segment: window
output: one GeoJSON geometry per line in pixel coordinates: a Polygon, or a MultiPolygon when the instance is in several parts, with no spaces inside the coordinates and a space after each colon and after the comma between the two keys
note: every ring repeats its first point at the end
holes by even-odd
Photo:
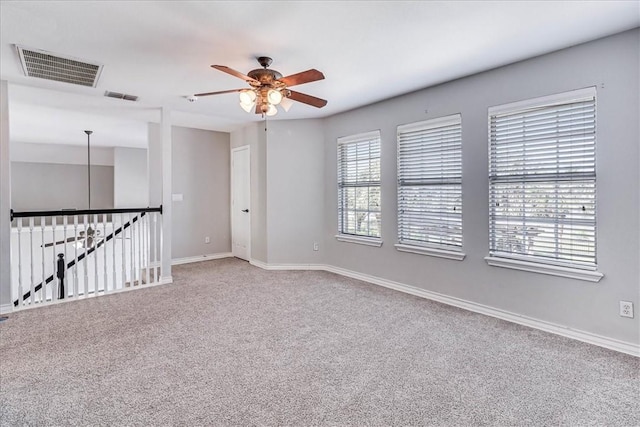
{"type": "Polygon", "coordinates": [[[395,246],[401,250],[458,259],[463,259],[462,248],[462,163],[461,116],[459,114],[406,125],[398,126],[398,236],[399,244],[395,246]],[[455,253],[446,256],[450,250],[455,253]],[[437,249],[433,251],[428,248],[437,249]]]}
{"type": "Polygon", "coordinates": [[[489,187],[490,207],[490,256],[579,269],[596,270],[596,177],[595,162],[596,122],[595,87],[489,109],[490,129],[489,187]]]}
{"type": "Polygon", "coordinates": [[[380,239],[381,234],[380,147],[380,131],[376,131],[347,137],[338,138],[338,194],[339,240],[344,240],[365,243],[368,238],[380,239]],[[348,235],[365,237],[365,239],[356,239],[340,238],[348,235]]]}

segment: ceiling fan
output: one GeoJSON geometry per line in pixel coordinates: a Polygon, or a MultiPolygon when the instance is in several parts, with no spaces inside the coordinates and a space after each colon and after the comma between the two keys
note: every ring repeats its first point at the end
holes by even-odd
{"type": "Polygon", "coordinates": [[[252,87],[248,89],[237,89],[214,92],[200,93],[188,98],[194,102],[198,97],[238,92],[240,93],[240,104],[243,109],[248,112],[255,109],[255,113],[270,116],[277,114],[276,105],[281,105],[287,112],[294,100],[314,107],[321,108],[327,104],[326,100],[288,89],[291,87],[320,80],[325,78],[322,72],[312,69],[284,77],[278,71],[268,68],[272,64],[272,59],[268,57],[258,57],[257,60],[263,68],[255,69],[245,74],[222,65],[210,65],[213,68],[244,80],[252,87]]]}

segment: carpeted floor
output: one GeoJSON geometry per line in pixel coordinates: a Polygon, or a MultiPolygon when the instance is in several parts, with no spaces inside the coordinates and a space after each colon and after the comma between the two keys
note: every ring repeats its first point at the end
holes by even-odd
{"type": "Polygon", "coordinates": [[[174,284],[16,313],[0,325],[0,425],[135,425],[154,426],[177,425],[288,425],[292,426],[337,425],[509,425],[586,425],[631,426],[640,424],[640,359],[324,272],[279,272],[260,270],[234,258],[174,267],[174,284]]]}

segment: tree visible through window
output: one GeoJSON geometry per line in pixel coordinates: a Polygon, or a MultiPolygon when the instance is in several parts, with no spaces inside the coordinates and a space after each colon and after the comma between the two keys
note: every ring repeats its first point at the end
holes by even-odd
{"type": "Polygon", "coordinates": [[[581,268],[596,269],[596,194],[595,156],[596,122],[595,89],[588,89],[555,96],[553,98],[516,107],[496,107],[490,110],[490,251],[492,255],[581,268]]]}
{"type": "Polygon", "coordinates": [[[376,131],[338,139],[338,200],[339,232],[343,234],[379,238],[381,234],[380,150],[380,131],[376,131]]]}

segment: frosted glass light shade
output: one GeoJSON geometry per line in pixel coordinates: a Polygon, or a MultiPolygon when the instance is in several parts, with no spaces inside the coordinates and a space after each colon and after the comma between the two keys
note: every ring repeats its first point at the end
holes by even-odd
{"type": "Polygon", "coordinates": [[[275,105],[277,105],[282,101],[283,97],[280,91],[272,89],[270,89],[267,94],[267,98],[270,104],[275,105]]]}
{"type": "Polygon", "coordinates": [[[266,113],[267,116],[273,116],[277,114],[277,108],[274,106],[276,105],[269,105],[269,107],[266,113]]]}
{"type": "Polygon", "coordinates": [[[284,97],[281,102],[280,105],[285,111],[287,113],[293,104],[293,101],[288,98],[284,97]]]}
{"type": "Polygon", "coordinates": [[[250,90],[242,90],[239,95],[241,104],[243,104],[250,105],[254,103],[256,99],[256,95],[254,91],[250,90]]]}
{"type": "Polygon", "coordinates": [[[242,102],[240,102],[240,106],[248,113],[249,113],[253,110],[254,104],[255,103],[246,104],[242,102]]]}

